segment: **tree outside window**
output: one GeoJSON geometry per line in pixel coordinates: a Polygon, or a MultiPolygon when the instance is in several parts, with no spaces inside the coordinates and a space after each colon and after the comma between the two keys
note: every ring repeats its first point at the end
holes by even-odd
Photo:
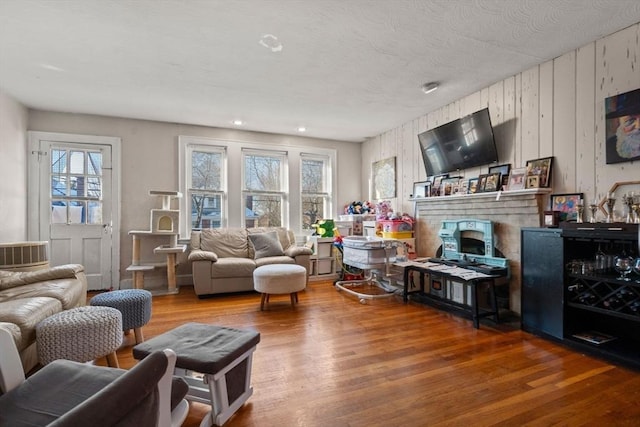
{"type": "Polygon", "coordinates": [[[210,228],[217,228],[221,227],[223,216],[222,202],[223,190],[223,178],[224,150],[202,151],[193,150],[191,153],[191,184],[188,191],[191,204],[191,225],[193,229],[210,228]]]}
{"type": "Polygon", "coordinates": [[[301,156],[301,197],[302,219],[302,226],[303,230],[311,230],[314,223],[318,220],[325,219],[330,211],[330,196],[327,190],[330,187],[329,182],[330,171],[329,166],[330,163],[328,157],[303,154],[301,156]]]}
{"type": "Polygon", "coordinates": [[[246,150],[244,154],[244,187],[243,194],[245,207],[244,212],[245,227],[278,227],[283,226],[283,206],[286,194],[284,190],[286,153],[272,153],[265,151],[246,150]]]}

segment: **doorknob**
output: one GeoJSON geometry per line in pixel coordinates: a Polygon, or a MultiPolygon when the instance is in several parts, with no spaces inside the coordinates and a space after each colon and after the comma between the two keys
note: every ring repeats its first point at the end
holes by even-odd
{"type": "Polygon", "coordinates": [[[104,232],[105,234],[109,233],[111,229],[111,225],[109,224],[103,224],[102,227],[103,225],[104,232]]]}

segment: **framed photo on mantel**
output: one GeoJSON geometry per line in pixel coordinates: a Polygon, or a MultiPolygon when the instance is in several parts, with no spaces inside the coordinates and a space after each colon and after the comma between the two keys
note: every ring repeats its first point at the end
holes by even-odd
{"type": "Polygon", "coordinates": [[[551,185],[551,177],[553,157],[548,157],[526,161],[527,178],[526,182],[527,184],[527,188],[549,188],[551,185]]]}

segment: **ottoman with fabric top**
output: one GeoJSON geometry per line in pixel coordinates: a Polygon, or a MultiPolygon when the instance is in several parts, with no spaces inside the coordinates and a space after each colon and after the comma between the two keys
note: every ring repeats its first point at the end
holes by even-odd
{"type": "Polygon", "coordinates": [[[260,339],[260,335],[257,331],[236,329],[197,323],[187,323],[133,347],[133,357],[139,361],[160,348],[171,348],[177,355],[175,374],[182,377],[189,385],[187,400],[211,405],[212,410],[205,415],[200,426],[222,425],[243,405],[253,392],[250,382],[252,363],[252,356],[260,339]]]}
{"type": "Polygon", "coordinates": [[[292,264],[271,264],[256,268],[253,273],[254,287],[255,290],[262,293],[261,299],[260,310],[264,310],[264,304],[269,301],[270,294],[290,294],[291,304],[293,307],[298,300],[298,296],[297,292],[305,289],[307,280],[307,271],[303,266],[292,264]]]}
{"type": "Polygon", "coordinates": [[[116,352],[122,343],[122,315],[117,309],[106,307],[83,306],[63,311],[46,318],[36,325],[36,342],[39,361],[44,365],[58,359],[64,359],[79,362],[86,362],[106,356],[108,365],[112,367],[119,367],[116,352]]]}
{"type": "Polygon", "coordinates": [[[111,307],[119,310],[122,315],[122,330],[126,333],[132,329],[134,330],[136,344],[143,343],[144,339],[141,327],[145,325],[150,321],[152,308],[152,295],[150,291],[139,289],[127,289],[110,291],[95,295],[90,301],[90,306],[102,306],[111,307]]]}

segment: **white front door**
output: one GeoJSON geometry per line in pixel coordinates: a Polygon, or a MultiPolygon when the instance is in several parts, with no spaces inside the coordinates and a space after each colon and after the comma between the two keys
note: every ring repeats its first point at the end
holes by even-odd
{"type": "Polygon", "coordinates": [[[86,272],[89,290],[97,290],[118,288],[119,278],[119,252],[117,211],[114,201],[118,200],[117,170],[114,166],[114,150],[119,153],[119,138],[30,132],[30,194],[37,194],[29,208],[29,222],[30,238],[49,241],[50,264],[54,266],[70,263],[82,264],[86,272]]]}

